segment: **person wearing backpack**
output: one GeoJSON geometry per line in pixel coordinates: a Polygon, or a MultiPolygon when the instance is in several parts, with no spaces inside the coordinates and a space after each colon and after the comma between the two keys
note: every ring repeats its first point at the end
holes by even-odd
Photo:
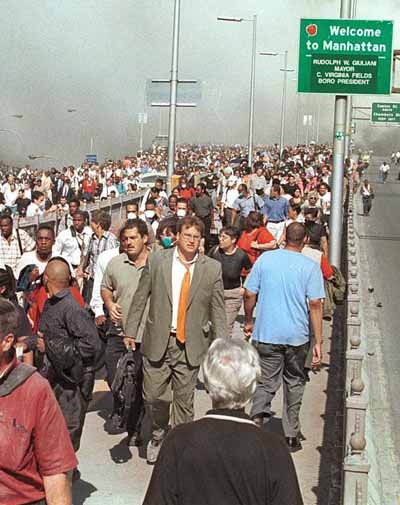
{"type": "Polygon", "coordinates": [[[71,274],[68,262],[62,258],[55,258],[49,260],[43,275],[43,284],[49,296],[46,302],[40,319],[37,343],[37,349],[41,354],[40,359],[35,360],[42,375],[47,378],[57,399],[64,416],[75,452],[79,449],[85,416],[92,393],[94,384],[96,366],[100,359],[102,351],[102,346],[94,321],[86,310],[80,306],[73,296],[70,290],[71,274]]]}

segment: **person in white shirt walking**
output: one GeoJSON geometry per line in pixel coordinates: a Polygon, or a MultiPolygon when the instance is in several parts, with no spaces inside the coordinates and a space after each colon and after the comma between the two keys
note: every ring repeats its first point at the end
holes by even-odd
{"type": "Polygon", "coordinates": [[[26,217],[30,217],[39,216],[43,215],[45,211],[45,197],[43,193],[39,191],[33,191],[32,194],[32,201],[28,207],[27,206],[26,217]]]}
{"type": "Polygon", "coordinates": [[[370,211],[372,206],[372,201],[374,198],[374,194],[373,189],[369,183],[370,182],[366,179],[365,179],[362,186],[360,191],[362,198],[363,206],[363,210],[364,216],[369,216],[370,211]]]}
{"type": "Polygon", "coordinates": [[[232,212],[234,203],[239,197],[239,192],[237,188],[237,178],[234,176],[230,176],[227,182],[226,186],[223,190],[220,205],[220,215],[222,219],[224,225],[230,225],[232,220],[232,212]]]}
{"type": "Polygon", "coordinates": [[[82,259],[86,256],[89,243],[93,232],[89,226],[85,226],[86,218],[86,213],[78,209],[73,216],[73,225],[58,234],[53,250],[53,256],[62,256],[70,261],[73,268],[76,269],[80,266],[82,259]]]}
{"type": "Polygon", "coordinates": [[[379,170],[382,183],[385,183],[387,179],[390,170],[390,166],[388,163],[384,161],[380,167],[379,170]]]}

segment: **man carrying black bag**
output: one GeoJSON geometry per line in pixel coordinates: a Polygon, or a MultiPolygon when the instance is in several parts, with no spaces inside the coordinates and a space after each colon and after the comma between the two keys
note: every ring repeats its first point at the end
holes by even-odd
{"type": "Polygon", "coordinates": [[[110,318],[112,324],[107,328],[107,342],[105,356],[108,383],[114,394],[113,412],[105,425],[105,430],[111,434],[123,431],[126,427],[128,434],[127,442],[129,446],[139,445],[141,422],[143,415],[142,383],[143,377],[141,348],[141,340],[147,316],[147,310],[144,311],[136,339],[125,337],[133,332],[127,324],[127,320],[131,303],[141,279],[142,274],[146,266],[149,253],[147,246],[148,240],[148,230],[145,222],[140,219],[132,219],[120,230],[120,245],[122,253],[112,259],[107,265],[101,284],[101,295],[110,318]],[[133,359],[135,371],[135,400],[133,401],[126,419],[126,423],[121,419],[120,410],[124,406],[118,393],[119,388],[113,385],[117,373],[124,375],[123,367],[124,363],[123,358],[130,350],[133,359]]]}
{"type": "Polygon", "coordinates": [[[42,375],[47,378],[54,392],[66,421],[67,426],[75,452],[79,449],[85,416],[92,393],[94,384],[96,364],[102,351],[102,347],[96,327],[88,312],[79,305],[72,295],[69,288],[71,276],[68,263],[61,258],[53,258],[49,262],[43,275],[43,283],[49,296],[40,319],[37,349],[44,354],[41,366],[39,368],[42,375]]]}

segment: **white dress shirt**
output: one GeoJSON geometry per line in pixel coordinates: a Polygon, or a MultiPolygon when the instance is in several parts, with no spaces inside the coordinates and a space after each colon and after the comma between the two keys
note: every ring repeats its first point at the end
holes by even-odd
{"type": "MultiPolygon", "coordinates": [[[[176,248],[174,252],[173,258],[172,271],[172,303],[173,301],[172,313],[171,330],[176,332],[177,324],[178,312],[179,300],[182,282],[187,270],[186,266],[180,258],[178,254],[178,249],[176,248]]],[[[197,254],[190,264],[189,270],[190,274],[190,282],[192,281],[193,273],[198,256],[197,254]]]]}
{"type": "Polygon", "coordinates": [[[93,233],[90,227],[86,226],[81,233],[76,233],[76,237],[72,235],[71,228],[68,228],[59,233],[53,247],[53,256],[62,256],[68,258],[70,262],[74,267],[80,264],[82,255],[86,255],[90,239],[93,233]]]}
{"type": "Polygon", "coordinates": [[[226,187],[223,192],[223,194],[221,200],[224,205],[224,207],[232,209],[234,203],[239,196],[239,192],[236,188],[232,188],[226,187]]]}
{"type": "Polygon", "coordinates": [[[39,206],[35,203],[33,202],[29,204],[28,208],[27,206],[26,217],[33,217],[38,215],[41,216],[44,212],[44,210],[39,206]]]}
{"type": "Polygon", "coordinates": [[[115,196],[118,197],[119,195],[119,193],[115,185],[113,185],[109,186],[105,185],[102,190],[100,197],[100,199],[107,198],[111,197],[111,192],[113,191],[115,192],[115,196]]]}
{"type": "Polygon", "coordinates": [[[95,269],[94,276],[92,295],[90,306],[94,313],[96,318],[104,315],[103,305],[103,301],[101,295],[101,284],[103,277],[105,271],[107,266],[111,259],[119,255],[119,247],[107,250],[101,253],[98,257],[95,269]]]}

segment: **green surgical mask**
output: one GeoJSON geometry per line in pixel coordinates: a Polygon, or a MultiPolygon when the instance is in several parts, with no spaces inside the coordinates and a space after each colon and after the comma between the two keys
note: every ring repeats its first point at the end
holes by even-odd
{"type": "Polygon", "coordinates": [[[172,245],[172,241],[173,243],[172,237],[163,237],[161,241],[163,247],[166,248],[170,248],[172,245]]]}

